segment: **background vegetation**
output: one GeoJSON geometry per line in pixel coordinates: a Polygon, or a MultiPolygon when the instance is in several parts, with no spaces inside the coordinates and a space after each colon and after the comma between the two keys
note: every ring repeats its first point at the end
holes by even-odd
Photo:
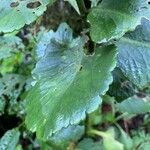
{"type": "Polygon", "coordinates": [[[68,150],[150,150],[150,65],[150,23],[148,19],[150,18],[150,10],[148,1],[142,0],[101,0],[70,0],[66,1],[60,0],[55,1],[53,0],[33,1],[29,0],[23,1],[1,0],[0,9],[0,139],[0,150],[68,150]],[[55,90],[60,94],[62,89],[66,88],[70,81],[77,85],[68,92],[72,93],[68,99],[68,94],[65,98],[62,96],[55,105],[45,101],[51,97],[55,99],[56,93],[51,90],[49,86],[55,81],[59,85],[60,82],[62,87],[55,90]],[[90,80],[91,76],[83,76],[81,81],[78,76],[80,83],[74,79],[73,75],[74,70],[68,67],[73,61],[79,66],[78,71],[84,72],[84,67],[87,72],[92,70],[96,74],[92,75],[94,81],[90,80]],[[47,50],[45,54],[46,47],[63,52],[57,55],[47,50]],[[43,89],[45,93],[49,94],[48,98],[39,96],[39,89],[43,89]],[[49,68],[59,62],[60,57],[64,60],[67,56],[67,61],[52,68],[49,68]],[[82,94],[98,96],[92,101],[82,94]],[[66,101],[72,97],[79,99],[79,102],[73,101],[66,101]],[[60,74],[55,74],[59,65],[62,66],[60,74]],[[69,118],[61,120],[61,113],[69,118]],[[48,112],[49,108],[53,109],[54,106],[54,112],[48,112]],[[82,51],[79,50],[84,50],[87,56],[83,56],[82,51]],[[61,80],[58,80],[62,70],[61,80]],[[40,113],[44,108],[44,114],[40,113]],[[97,60],[97,56],[102,58],[97,60]],[[74,111],[77,116],[73,116],[74,111]],[[81,64],[80,59],[84,60],[81,64]],[[65,62],[68,69],[65,68],[65,62]],[[88,87],[89,83],[92,86],[88,87]]]}

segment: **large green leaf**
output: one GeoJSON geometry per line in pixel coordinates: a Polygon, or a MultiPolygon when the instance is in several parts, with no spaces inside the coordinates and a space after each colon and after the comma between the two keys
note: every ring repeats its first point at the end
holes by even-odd
{"type": "Polygon", "coordinates": [[[35,20],[38,16],[42,15],[42,14],[46,9],[47,4],[52,3],[55,1],[53,0],[19,0],[13,1],[15,0],[1,0],[0,9],[0,32],[11,32],[15,30],[19,29],[25,25],[25,24],[29,24],[35,20]]]}
{"type": "Polygon", "coordinates": [[[36,79],[36,83],[32,90],[29,93],[27,97],[27,112],[26,123],[29,129],[36,131],[39,138],[47,138],[53,133],[60,130],[61,128],[66,127],[70,124],[75,124],[84,119],[86,114],[95,110],[101,102],[99,95],[103,95],[108,89],[109,85],[112,81],[111,71],[114,69],[116,62],[116,49],[113,45],[97,48],[93,55],[88,55],[84,54],[83,48],[84,44],[84,40],[80,37],[74,39],[72,35],[72,31],[65,23],[61,24],[56,33],[51,31],[45,35],[46,39],[45,41],[49,41],[48,43],[43,45],[40,42],[41,48],[39,45],[37,51],[40,56],[35,68],[34,72],[34,76],[36,79]],[[39,53],[41,49],[43,52],[39,53]]]}
{"type": "Polygon", "coordinates": [[[0,150],[15,150],[16,147],[19,140],[20,133],[17,129],[14,129],[7,131],[4,135],[0,140],[0,150]]]}
{"type": "Polygon", "coordinates": [[[117,0],[103,0],[102,3],[99,4],[99,6],[93,8],[89,14],[88,17],[88,19],[91,25],[91,30],[90,34],[94,42],[105,42],[109,40],[119,38],[124,35],[127,31],[132,30],[134,30],[137,25],[140,24],[141,17],[143,16],[147,17],[146,12],[148,13],[149,6],[146,0],[121,0],[123,1],[117,0]]]}
{"type": "Polygon", "coordinates": [[[122,102],[117,104],[117,108],[122,112],[126,112],[130,114],[138,114],[150,112],[150,102],[149,98],[142,99],[137,97],[131,97],[127,99],[122,102]]]}
{"type": "Polygon", "coordinates": [[[118,65],[126,77],[136,85],[140,88],[143,88],[150,85],[150,60],[149,62],[150,54],[150,23],[148,20],[144,19],[143,21],[142,19],[142,25],[138,26],[135,31],[132,32],[125,35],[117,44],[119,50],[118,59],[118,65]]]}

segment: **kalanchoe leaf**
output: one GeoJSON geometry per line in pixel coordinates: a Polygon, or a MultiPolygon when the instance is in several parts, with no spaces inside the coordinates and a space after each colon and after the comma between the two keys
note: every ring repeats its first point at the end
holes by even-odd
{"type": "Polygon", "coordinates": [[[141,17],[150,17],[150,7],[147,2],[146,0],[121,0],[123,1],[117,0],[103,0],[99,5],[99,6],[93,8],[89,14],[88,17],[88,21],[90,22],[91,26],[91,30],[90,34],[93,41],[98,42],[106,42],[112,39],[116,39],[121,37],[128,31],[134,30],[136,26],[140,24],[141,17]]]}
{"type": "Polygon", "coordinates": [[[118,61],[118,65],[119,67],[122,71],[125,76],[132,82],[140,88],[142,88],[146,87],[150,85],[150,60],[149,62],[150,54],[150,21],[143,19],[142,21],[142,25],[138,26],[135,31],[129,33],[124,36],[121,40],[117,42],[118,50],[119,48],[118,61]]]}
{"type": "Polygon", "coordinates": [[[101,102],[99,95],[103,95],[108,89],[109,85],[112,81],[112,77],[111,72],[114,68],[116,64],[116,49],[113,45],[102,47],[95,49],[95,53],[92,55],[85,55],[83,47],[84,45],[84,41],[82,37],[73,38],[71,29],[67,24],[62,23],[56,32],[51,31],[45,35],[49,34],[49,41],[43,50],[41,46],[42,53],[40,53],[40,46],[37,51],[40,56],[35,68],[33,72],[36,79],[36,84],[33,88],[29,93],[27,97],[27,114],[26,121],[27,127],[33,131],[37,131],[37,137],[46,139],[54,133],[58,131],[64,127],[66,127],[70,124],[76,124],[81,120],[85,118],[86,113],[89,113],[95,110],[101,102]]]}
{"type": "Polygon", "coordinates": [[[48,4],[52,4],[55,0],[30,0],[16,1],[16,2],[13,0],[1,0],[0,11],[0,32],[11,32],[15,30],[17,30],[21,28],[26,24],[30,24],[32,22],[38,18],[36,17],[38,17],[43,14],[43,13],[46,9],[46,7],[48,4]]]}

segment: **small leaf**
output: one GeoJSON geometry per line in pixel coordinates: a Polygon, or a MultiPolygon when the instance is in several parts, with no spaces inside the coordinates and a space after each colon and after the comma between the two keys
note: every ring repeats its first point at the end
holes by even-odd
{"type": "Polygon", "coordinates": [[[124,36],[117,44],[119,50],[118,59],[118,65],[119,67],[122,71],[125,76],[132,82],[140,88],[142,88],[146,87],[150,85],[150,60],[149,62],[150,54],[150,21],[149,21],[145,19],[143,20],[142,21],[142,25],[138,26],[135,31],[129,33],[124,36]]]}
{"type": "Polygon", "coordinates": [[[67,1],[73,6],[71,7],[75,7],[74,8],[78,13],[79,15],[80,13],[80,11],[76,0],[64,0],[67,1]]]}
{"type": "Polygon", "coordinates": [[[46,9],[47,4],[51,4],[55,1],[53,0],[22,0],[14,2],[14,0],[1,0],[0,11],[0,32],[13,32],[11,31],[17,30],[21,28],[26,24],[30,24],[32,22],[37,19],[37,17],[43,14],[43,13],[46,9]]]}
{"type": "Polygon", "coordinates": [[[143,99],[136,97],[131,97],[127,99],[122,102],[117,104],[118,109],[122,112],[126,112],[130,114],[138,114],[145,113],[150,111],[150,103],[149,99],[143,99]]]}
{"type": "Polygon", "coordinates": [[[24,48],[24,44],[23,46],[22,41],[19,37],[15,36],[0,36],[0,60],[6,58],[10,57],[13,53],[15,53],[19,52],[19,49],[23,49],[24,48]]]}
{"type": "Polygon", "coordinates": [[[21,93],[23,89],[23,87],[25,83],[25,77],[21,75],[15,74],[8,74],[2,77],[0,77],[0,112],[4,109],[5,105],[6,102],[7,106],[7,113],[10,114],[15,114],[20,115],[20,112],[23,113],[23,109],[21,108],[20,107],[22,103],[17,101],[19,96],[21,93]]]}
{"type": "Polygon", "coordinates": [[[100,142],[94,142],[92,139],[86,138],[84,139],[80,142],[79,143],[77,146],[78,147],[74,150],[102,150],[102,143],[100,142]]]}
{"type": "Polygon", "coordinates": [[[150,137],[149,133],[145,133],[145,131],[143,130],[140,131],[140,130],[136,131],[135,133],[135,130],[132,134],[132,137],[134,145],[135,150],[138,146],[138,149],[140,150],[149,150],[150,148],[150,137]]]}
{"type": "Polygon", "coordinates": [[[106,42],[112,39],[117,39],[123,36],[127,31],[134,30],[136,26],[140,24],[141,18],[142,17],[148,17],[144,15],[147,13],[147,9],[149,10],[150,7],[146,1],[147,0],[122,0],[120,3],[120,0],[104,0],[98,5],[100,6],[94,7],[91,10],[91,11],[88,16],[88,21],[90,22],[91,26],[91,30],[90,34],[92,38],[93,41],[98,42],[106,42]]]}
{"type": "Polygon", "coordinates": [[[94,55],[86,55],[83,48],[84,42],[83,38],[79,37],[74,39],[72,35],[72,31],[67,24],[62,23],[56,32],[51,31],[45,35],[50,38],[45,40],[49,42],[44,46],[40,47],[38,46],[37,54],[39,54],[39,61],[37,62],[35,70],[33,72],[37,83],[29,93],[27,97],[27,112],[26,123],[29,129],[33,131],[37,131],[37,137],[46,139],[54,133],[71,124],[75,124],[84,119],[86,114],[91,112],[95,110],[101,103],[101,99],[98,95],[103,95],[108,89],[109,85],[112,81],[112,77],[111,72],[114,68],[116,63],[116,49],[113,45],[102,47],[96,49],[94,55]],[[33,109],[34,106],[37,109],[33,109]]]}
{"type": "Polygon", "coordinates": [[[0,150],[15,150],[18,142],[19,140],[20,133],[17,129],[14,129],[7,131],[4,135],[0,140],[0,150]]]}
{"type": "MultiPolygon", "coordinates": [[[[5,101],[4,99],[1,98],[0,96],[0,115],[3,113],[4,113],[5,104],[7,103],[5,101]]],[[[1,85],[0,86],[1,87],[1,85]]],[[[0,83],[1,84],[1,83],[0,83]]]]}
{"type": "Polygon", "coordinates": [[[91,7],[97,6],[97,4],[101,1],[99,0],[90,0],[91,2],[91,7]]]}
{"type": "Polygon", "coordinates": [[[119,142],[116,140],[115,141],[114,135],[114,131],[110,129],[111,130],[108,130],[105,134],[104,132],[102,138],[103,136],[103,145],[105,150],[124,150],[124,148],[123,144],[119,142]]]}
{"type": "Polygon", "coordinates": [[[125,132],[124,131],[119,125],[118,127],[120,131],[119,141],[123,144],[124,144],[124,149],[127,150],[132,150],[133,148],[133,142],[129,135],[125,132]]]}
{"type": "Polygon", "coordinates": [[[111,128],[105,132],[94,130],[90,130],[89,132],[90,134],[94,134],[102,137],[103,139],[103,149],[106,150],[124,150],[124,148],[123,144],[122,144],[115,139],[115,133],[114,128],[111,128]]]}

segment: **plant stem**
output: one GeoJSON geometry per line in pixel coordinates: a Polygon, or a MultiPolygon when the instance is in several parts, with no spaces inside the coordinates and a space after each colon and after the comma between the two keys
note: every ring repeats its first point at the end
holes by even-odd
{"type": "Polygon", "coordinates": [[[106,134],[103,132],[96,130],[92,129],[88,131],[89,134],[94,135],[101,136],[102,137],[106,137],[106,134]]]}
{"type": "Polygon", "coordinates": [[[84,0],[77,0],[77,2],[79,9],[81,13],[81,14],[85,14],[87,11],[85,5],[84,0]]]}

